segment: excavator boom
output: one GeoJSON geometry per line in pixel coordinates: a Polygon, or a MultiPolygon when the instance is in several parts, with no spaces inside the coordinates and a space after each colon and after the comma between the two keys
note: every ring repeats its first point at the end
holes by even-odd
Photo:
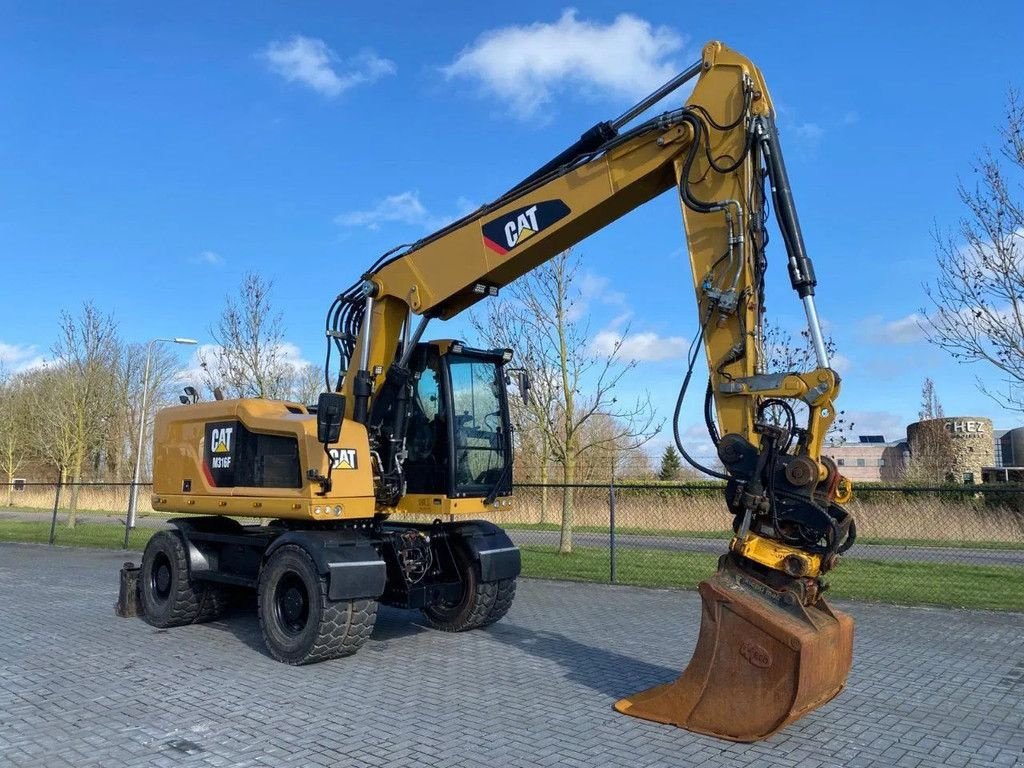
{"type": "MultiPolygon", "coordinates": [[[[709,373],[705,402],[707,424],[725,471],[699,465],[674,431],[681,454],[698,469],[726,481],[726,498],[735,534],[716,574],[699,586],[703,604],[701,632],[693,660],[679,681],[618,701],[618,711],[735,740],[762,739],[837,694],[845,682],[852,655],[852,619],[826,605],[823,576],[854,541],[856,526],[842,505],[851,497],[850,483],[820,451],[833,417],[841,380],[830,367],[815,304],[816,277],[804,243],[776,129],[771,99],[760,71],[748,59],[714,41],[704,48],[702,59],[617,120],[597,124],[570,147],[493,202],[423,240],[384,256],[336,304],[334,329],[343,358],[352,364],[342,383],[351,417],[395,441],[403,427],[375,421],[383,371],[396,374],[389,400],[404,386],[410,335],[417,341],[429,318],[451,318],[557,254],[663,192],[674,189],[680,198],[697,307],[696,335],[703,344],[709,373]],[[785,248],[790,281],[803,306],[818,367],[810,371],[768,371],[762,332],[769,194],[785,248]],[[646,108],[695,77],[696,83],[686,105],[628,127],[646,108]],[[797,410],[805,411],[806,423],[798,424],[797,410]]],[[[675,427],[696,362],[691,356],[673,420],[675,427]]],[[[400,476],[400,446],[382,459],[400,476]]]]}

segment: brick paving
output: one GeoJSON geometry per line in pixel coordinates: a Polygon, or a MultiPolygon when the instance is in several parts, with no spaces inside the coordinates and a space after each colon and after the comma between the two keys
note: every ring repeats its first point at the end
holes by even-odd
{"type": "Polygon", "coordinates": [[[252,604],[242,605],[223,621],[162,631],[112,614],[122,553],[0,543],[0,766],[489,766],[821,766],[1024,766],[1024,615],[847,604],[858,622],[855,665],[847,689],[833,702],[768,741],[752,745],[732,744],[619,715],[610,708],[616,698],[675,677],[689,658],[699,625],[699,599],[695,593],[525,580],[509,617],[487,630],[454,636],[424,628],[415,613],[382,608],[372,640],[354,657],[298,669],[275,663],[264,651],[252,604]]]}

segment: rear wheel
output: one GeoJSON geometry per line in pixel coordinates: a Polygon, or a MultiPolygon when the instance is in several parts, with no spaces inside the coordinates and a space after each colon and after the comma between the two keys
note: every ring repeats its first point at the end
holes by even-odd
{"type": "Polygon", "coordinates": [[[462,546],[453,548],[455,562],[463,588],[461,596],[453,602],[443,602],[421,609],[430,626],[444,631],[457,632],[472,630],[496,622],[508,611],[515,593],[515,579],[481,583],[478,568],[462,546]]]}
{"type": "Polygon", "coordinates": [[[511,607],[516,593],[516,578],[511,578],[498,581],[493,583],[496,589],[496,595],[495,600],[483,624],[485,626],[492,624],[502,619],[507,613],[511,607]]]}
{"type": "Polygon", "coordinates": [[[223,614],[228,605],[227,591],[219,585],[193,582],[189,579],[187,556],[184,540],[178,531],[161,531],[151,538],[143,554],[140,576],[140,594],[144,617],[149,624],[164,628],[212,620],[223,614]]]}
{"type": "Polygon", "coordinates": [[[331,601],[327,595],[327,579],[320,575],[312,559],[300,546],[285,545],[273,552],[261,571],[258,586],[258,613],[263,636],[269,652],[276,660],[295,665],[311,663],[352,655],[364,644],[373,631],[378,603],[373,599],[331,601]]]}

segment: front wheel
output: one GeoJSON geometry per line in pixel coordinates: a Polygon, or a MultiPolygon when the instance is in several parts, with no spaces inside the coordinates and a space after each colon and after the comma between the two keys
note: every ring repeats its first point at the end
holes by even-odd
{"type": "Polygon", "coordinates": [[[455,632],[467,631],[489,625],[501,619],[509,609],[515,594],[515,578],[492,582],[481,582],[478,567],[460,545],[453,550],[455,563],[463,587],[461,596],[453,602],[443,602],[422,608],[422,612],[431,626],[444,631],[455,632]]]}
{"type": "Polygon", "coordinates": [[[145,548],[140,569],[140,596],[145,620],[153,626],[165,628],[212,620],[223,614],[228,607],[227,591],[220,585],[192,581],[189,577],[187,555],[183,538],[177,531],[161,531],[152,537],[145,548]]]}
{"type": "Polygon", "coordinates": [[[271,655],[279,661],[294,665],[318,662],[351,655],[363,645],[372,633],[377,611],[377,602],[373,599],[332,601],[328,597],[327,579],[320,575],[312,559],[302,548],[294,545],[285,545],[273,552],[261,571],[258,586],[258,615],[265,643],[271,655]]]}

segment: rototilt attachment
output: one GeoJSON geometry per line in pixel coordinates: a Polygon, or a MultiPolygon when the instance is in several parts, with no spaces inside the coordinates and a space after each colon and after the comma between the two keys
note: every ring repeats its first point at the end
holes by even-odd
{"type": "Polygon", "coordinates": [[[820,596],[811,597],[807,604],[798,597],[798,591],[777,591],[739,569],[733,555],[722,557],[715,575],[698,585],[703,604],[700,631],[694,655],[679,679],[619,700],[614,709],[626,714],[734,741],[751,742],[766,738],[835,697],[844,686],[852,662],[853,618],[829,607],[820,596]]]}

